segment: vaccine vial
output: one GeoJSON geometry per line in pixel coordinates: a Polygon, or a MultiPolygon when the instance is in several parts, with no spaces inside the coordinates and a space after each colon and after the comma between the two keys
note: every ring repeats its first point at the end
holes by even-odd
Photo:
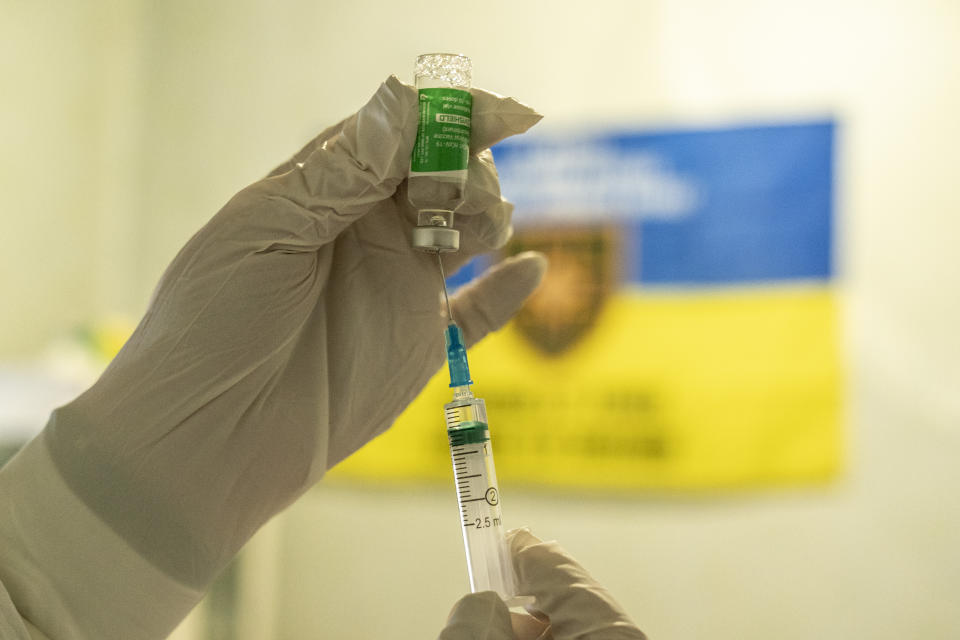
{"type": "Polygon", "coordinates": [[[467,177],[472,108],[471,81],[472,65],[469,58],[460,54],[434,53],[419,56],[416,61],[415,82],[419,97],[419,116],[417,137],[412,154],[408,182],[408,200],[418,210],[417,226],[414,230],[412,241],[415,248],[429,252],[440,253],[459,250],[459,232],[453,228],[454,212],[463,203],[467,177]]]}

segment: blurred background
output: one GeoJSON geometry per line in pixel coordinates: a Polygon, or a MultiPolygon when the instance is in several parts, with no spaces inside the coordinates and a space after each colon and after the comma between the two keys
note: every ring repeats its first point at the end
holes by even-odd
{"type": "MultiPolygon", "coordinates": [[[[960,294],[960,194],[955,156],[960,143],[960,5],[953,1],[772,3],[755,0],[492,2],[480,5],[285,0],[32,2],[5,0],[0,5],[0,142],[0,294],[0,457],[6,458],[42,427],[50,410],[90,384],[143,312],[155,281],[181,245],[237,190],[268,172],[326,126],[357,110],[389,73],[410,82],[418,53],[456,50],[474,59],[474,85],[517,97],[546,115],[527,148],[503,147],[504,187],[517,201],[518,243],[551,251],[561,275],[517,323],[478,347],[473,371],[487,390],[507,523],[562,542],[605,585],[652,638],[956,638],[960,632],[960,500],[960,294]],[[654,154],[656,173],[720,177],[728,156],[743,176],[740,236],[710,226],[710,207],[690,210],[694,226],[677,236],[656,227],[656,207],[638,212],[589,207],[558,238],[537,230],[558,209],[525,168],[546,150],[598,148],[654,154]],[[586,376],[617,396],[598,409],[587,394],[560,394],[573,445],[540,459],[520,435],[555,416],[522,409],[532,371],[586,376]],[[773,273],[750,265],[727,279],[682,270],[707,245],[743,257],[800,192],[812,198],[783,220],[801,241],[780,237],[784,253],[820,256],[816,265],[773,273]],[[568,333],[542,319],[587,298],[591,301],[568,333]],[[819,146],[792,146],[780,135],[808,125],[820,131],[819,146]],[[659,249],[675,258],[672,272],[643,261],[659,249]],[[726,135],[759,130],[772,134],[764,146],[726,135]],[[516,398],[506,393],[510,381],[527,384],[516,398]],[[578,424],[598,437],[576,440],[578,424]],[[628,361],[596,356],[623,351],[628,361]]],[[[400,449],[388,456],[382,438],[262,530],[173,636],[178,639],[433,637],[453,603],[468,589],[453,491],[441,441],[423,474],[383,462],[420,454],[413,443],[439,419],[442,385],[434,384],[388,436],[400,449]]],[[[693,201],[717,203],[708,189],[693,201]]]]}

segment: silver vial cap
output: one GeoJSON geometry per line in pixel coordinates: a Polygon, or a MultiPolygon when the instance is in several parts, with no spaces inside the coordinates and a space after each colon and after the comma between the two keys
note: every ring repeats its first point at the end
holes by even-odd
{"type": "Polygon", "coordinates": [[[459,250],[459,243],[460,235],[459,230],[440,227],[417,227],[413,229],[412,243],[415,248],[422,251],[439,253],[454,252],[459,250]]]}
{"type": "Polygon", "coordinates": [[[417,249],[428,252],[453,252],[459,250],[459,231],[453,228],[453,221],[454,215],[452,211],[440,209],[423,209],[418,212],[417,227],[413,228],[412,245],[417,249]]]}

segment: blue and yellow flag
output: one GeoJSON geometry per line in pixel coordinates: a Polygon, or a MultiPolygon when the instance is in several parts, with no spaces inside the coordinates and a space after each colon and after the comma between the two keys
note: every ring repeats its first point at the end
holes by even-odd
{"type": "MultiPolygon", "coordinates": [[[[534,248],[549,255],[550,269],[542,286],[508,326],[469,352],[476,394],[486,400],[500,484],[607,490],[697,490],[822,482],[837,474],[842,460],[841,391],[837,296],[833,281],[834,124],[825,122],[647,132],[614,131],[532,137],[503,143],[494,150],[505,194],[516,203],[516,233],[504,255],[534,248]]],[[[442,407],[451,397],[442,371],[388,433],[342,464],[333,476],[371,480],[450,480],[450,467],[442,407]]],[[[463,282],[486,266],[481,259],[456,276],[463,282]]]]}

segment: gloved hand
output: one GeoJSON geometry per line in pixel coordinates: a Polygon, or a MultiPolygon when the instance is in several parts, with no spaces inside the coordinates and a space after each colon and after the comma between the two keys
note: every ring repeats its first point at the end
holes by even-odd
{"type": "Polygon", "coordinates": [[[495,592],[484,592],[466,595],[454,607],[438,640],[571,640],[575,639],[606,640],[642,640],[646,638],[607,591],[592,578],[583,567],[555,542],[543,542],[523,528],[507,533],[517,577],[519,594],[535,596],[534,610],[527,614],[511,613],[495,592]]]}
{"type": "MultiPolygon", "coordinates": [[[[358,113],[326,131],[267,178],[241,191],[186,244],[163,275],[146,313],[130,340],[91,389],[53,414],[46,430],[0,472],[0,578],[20,613],[52,638],[164,638],[198,600],[207,585],[263,523],[298,497],[331,467],[387,428],[443,364],[444,352],[437,258],[411,250],[410,235],[415,214],[406,202],[404,186],[417,125],[416,89],[390,77],[358,113]]],[[[449,274],[476,253],[498,247],[509,238],[511,206],[502,201],[489,146],[536,123],[541,116],[513,100],[476,90],[467,199],[457,215],[462,250],[443,258],[449,274]]],[[[469,345],[503,324],[537,285],[546,266],[543,256],[528,254],[500,264],[452,300],[453,311],[469,345]]]]}

